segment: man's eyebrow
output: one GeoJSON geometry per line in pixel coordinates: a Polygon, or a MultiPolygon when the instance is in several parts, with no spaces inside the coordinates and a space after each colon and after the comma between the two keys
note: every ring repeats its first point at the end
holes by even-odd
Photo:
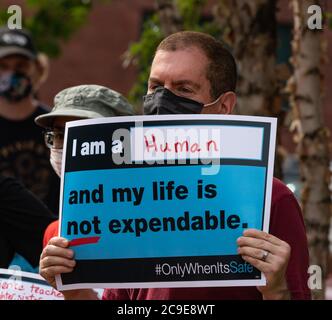
{"type": "Polygon", "coordinates": [[[159,83],[159,84],[162,83],[159,79],[152,77],[150,77],[148,81],[150,82],[159,83]]]}
{"type": "MultiPolygon", "coordinates": [[[[201,85],[197,83],[190,80],[183,79],[181,80],[177,80],[173,81],[173,84],[176,85],[189,85],[193,87],[193,88],[197,90],[201,88],[201,85]]],[[[162,81],[157,78],[151,77],[149,79],[149,83],[163,84],[162,83],[162,81]]]]}
{"type": "Polygon", "coordinates": [[[177,85],[189,85],[196,89],[197,90],[201,88],[201,85],[197,83],[190,80],[177,80],[172,82],[174,83],[172,84],[177,85]]]}

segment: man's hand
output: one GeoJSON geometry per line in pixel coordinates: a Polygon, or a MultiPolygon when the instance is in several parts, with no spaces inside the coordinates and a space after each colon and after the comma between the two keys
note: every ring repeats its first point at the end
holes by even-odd
{"type": "MultiPolygon", "coordinates": [[[[70,249],[68,249],[69,241],[66,239],[58,237],[53,237],[48,243],[41,254],[40,261],[39,271],[41,276],[53,287],[57,290],[55,276],[64,273],[68,273],[72,272],[74,267],[76,263],[74,259],[74,252],[70,249]]],[[[85,290],[81,289],[82,290],[74,290],[62,291],[62,293],[66,299],[70,300],[75,299],[97,299],[97,295],[94,291],[89,289],[85,290]]]]}
{"type": "Polygon", "coordinates": [[[258,287],[258,289],[262,294],[264,299],[279,300],[286,299],[290,299],[290,294],[288,290],[285,276],[291,251],[289,244],[268,233],[254,229],[248,229],[244,231],[243,236],[238,238],[237,243],[239,247],[238,252],[244,260],[259,270],[265,275],[267,283],[266,286],[258,287]]]}

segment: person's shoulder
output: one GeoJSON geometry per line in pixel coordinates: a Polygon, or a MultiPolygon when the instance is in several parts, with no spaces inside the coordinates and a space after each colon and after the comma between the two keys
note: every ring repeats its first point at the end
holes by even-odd
{"type": "Polygon", "coordinates": [[[278,179],[274,178],[273,181],[272,193],[271,210],[271,222],[273,225],[274,218],[278,218],[278,220],[283,217],[289,221],[292,217],[298,221],[299,218],[303,225],[303,219],[301,209],[299,204],[294,194],[283,182],[278,179]]]}
{"type": "Polygon", "coordinates": [[[45,104],[38,102],[35,107],[33,112],[19,123],[24,124],[27,126],[31,126],[32,123],[32,127],[39,130],[40,128],[40,127],[36,125],[34,121],[36,117],[46,114],[50,112],[50,108],[45,104]]]}
{"type": "Polygon", "coordinates": [[[15,184],[15,180],[12,178],[7,177],[0,175],[0,193],[1,197],[8,192],[8,187],[10,187],[14,182],[15,184]]]}
{"type": "Polygon", "coordinates": [[[44,233],[43,242],[43,247],[45,247],[48,243],[51,238],[58,236],[59,220],[56,220],[49,224],[44,233]]]}
{"type": "Polygon", "coordinates": [[[0,175],[0,185],[1,191],[6,191],[11,192],[15,190],[24,188],[20,181],[12,177],[11,177],[0,175]],[[14,187],[14,190],[13,189],[14,187]]]}
{"type": "Polygon", "coordinates": [[[280,180],[276,178],[273,178],[272,191],[272,202],[278,201],[280,199],[284,197],[290,197],[295,198],[291,190],[280,180]]]}
{"type": "Polygon", "coordinates": [[[7,177],[0,174],[0,185],[2,186],[8,183],[10,183],[16,180],[12,179],[14,178],[7,177]]]}
{"type": "Polygon", "coordinates": [[[33,117],[36,117],[40,115],[46,114],[50,112],[51,108],[45,104],[41,103],[40,102],[37,106],[33,115],[33,117]]]}

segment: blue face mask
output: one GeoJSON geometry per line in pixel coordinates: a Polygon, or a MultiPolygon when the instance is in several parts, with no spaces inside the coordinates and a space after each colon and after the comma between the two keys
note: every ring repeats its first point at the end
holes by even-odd
{"type": "Polygon", "coordinates": [[[5,73],[0,76],[0,96],[4,98],[8,101],[13,103],[18,102],[30,95],[32,91],[32,85],[31,80],[27,76],[22,73],[16,72],[11,73],[5,73]]]}

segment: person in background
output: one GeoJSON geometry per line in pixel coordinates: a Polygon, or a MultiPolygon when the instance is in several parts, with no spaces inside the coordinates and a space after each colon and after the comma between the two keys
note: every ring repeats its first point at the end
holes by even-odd
{"type": "MultiPolygon", "coordinates": [[[[38,116],[35,120],[36,124],[46,129],[45,136],[45,141],[48,148],[50,148],[50,161],[54,170],[59,177],[61,176],[64,131],[66,122],[81,119],[89,119],[105,117],[124,116],[134,115],[134,109],[124,97],[119,93],[106,87],[95,85],[82,85],[65,89],[58,93],[54,99],[54,107],[50,113],[38,116]]],[[[45,232],[44,239],[44,247],[49,239],[58,235],[58,220],[49,225],[45,232]]]]}
{"type": "Polygon", "coordinates": [[[37,116],[48,113],[50,109],[38,101],[36,95],[40,87],[47,77],[47,57],[37,52],[30,34],[24,30],[11,30],[3,26],[0,30],[0,128],[1,132],[0,139],[0,174],[17,178],[32,192],[47,205],[54,214],[58,213],[59,186],[60,182],[49,162],[49,151],[44,144],[42,130],[34,124],[34,120],[37,116]]]}
{"type": "Polygon", "coordinates": [[[45,205],[16,179],[9,177],[0,176],[0,268],[9,268],[15,254],[16,253],[20,254],[34,269],[38,266],[40,255],[42,251],[42,242],[44,231],[49,224],[57,218],[51,213],[45,205]]]}

